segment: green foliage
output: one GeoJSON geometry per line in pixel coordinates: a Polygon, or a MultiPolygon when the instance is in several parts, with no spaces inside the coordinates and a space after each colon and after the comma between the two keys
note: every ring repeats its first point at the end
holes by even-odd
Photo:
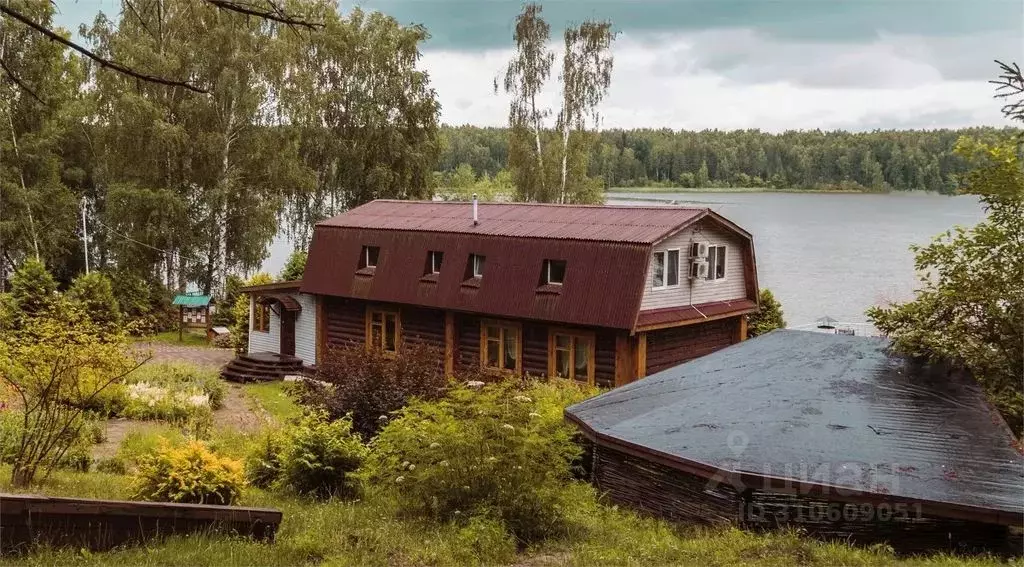
{"type": "Polygon", "coordinates": [[[776,329],[785,328],[786,323],[783,317],[783,313],[781,305],[775,298],[771,291],[767,288],[760,290],[759,301],[759,311],[748,316],[748,336],[755,337],[776,329]]]}
{"type": "Polygon", "coordinates": [[[263,409],[279,422],[283,423],[302,415],[302,408],[295,400],[294,389],[292,383],[280,381],[247,383],[243,387],[246,394],[250,397],[263,409]]]}
{"type": "Polygon", "coordinates": [[[936,238],[930,245],[913,247],[916,268],[921,275],[921,285],[914,300],[907,303],[869,309],[868,315],[876,327],[892,338],[897,348],[904,353],[934,361],[950,361],[969,370],[983,387],[994,404],[1018,434],[1024,431],[1024,389],[1021,384],[1024,368],[1021,346],[1024,342],[1024,179],[1016,143],[1011,141],[992,146],[965,138],[958,146],[959,154],[977,165],[966,177],[963,192],[979,195],[988,209],[988,218],[971,228],[957,227],[936,238]]]}
{"type": "MultiPolygon", "coordinates": [[[[230,273],[227,277],[224,293],[218,299],[215,304],[215,308],[211,317],[213,326],[222,326],[231,328],[236,324],[234,306],[240,294],[240,288],[244,287],[245,281],[240,277],[230,273]]],[[[222,348],[229,348],[233,345],[227,345],[222,348]]]]}
{"type": "Polygon", "coordinates": [[[367,479],[392,492],[406,513],[445,522],[483,515],[501,521],[520,542],[534,542],[565,533],[567,526],[565,486],[572,482],[572,464],[582,451],[573,440],[575,429],[563,420],[564,407],[595,393],[564,382],[520,384],[510,380],[478,388],[454,387],[445,398],[435,401],[415,401],[397,413],[399,417],[387,425],[371,443],[372,457],[364,473],[367,479]]]}
{"type": "Polygon", "coordinates": [[[367,351],[361,344],[331,348],[317,367],[316,381],[305,381],[299,385],[297,391],[300,401],[308,405],[325,409],[332,418],[350,416],[355,431],[367,439],[375,435],[391,413],[403,407],[413,398],[436,399],[443,395],[448,382],[442,364],[443,354],[439,349],[422,344],[410,343],[403,346],[398,356],[378,350],[367,351]]]}
{"type": "Polygon", "coordinates": [[[163,446],[152,455],[141,462],[132,484],[134,498],[145,500],[186,503],[230,505],[239,498],[244,481],[241,463],[214,455],[203,442],[191,441],[180,447],[163,446]]]}
{"type": "Polygon", "coordinates": [[[11,411],[20,417],[24,425],[19,433],[17,450],[13,458],[12,483],[18,486],[28,486],[41,470],[46,475],[63,461],[85,425],[85,413],[105,390],[122,379],[138,365],[129,350],[124,336],[109,332],[103,333],[90,321],[77,321],[71,325],[68,321],[47,316],[37,316],[16,333],[7,333],[0,342],[0,377],[17,395],[17,402],[11,411]]]}
{"type": "Polygon", "coordinates": [[[118,301],[114,295],[110,279],[98,271],[76,277],[67,293],[72,304],[79,309],[94,323],[102,329],[112,329],[121,323],[121,314],[118,301]]]}
{"type": "Polygon", "coordinates": [[[308,255],[307,251],[299,249],[292,252],[287,261],[279,276],[279,281],[294,281],[302,279],[305,268],[308,255]]]}
{"type": "Polygon", "coordinates": [[[10,279],[11,287],[10,297],[14,315],[14,325],[19,328],[27,326],[32,318],[47,316],[56,316],[60,305],[56,282],[43,263],[31,258],[26,260],[10,279]]]}
{"type": "Polygon", "coordinates": [[[123,397],[122,407],[115,413],[121,417],[145,420],[165,420],[173,423],[206,422],[212,419],[212,411],[221,407],[225,391],[225,386],[214,370],[201,368],[193,364],[164,362],[144,365],[128,376],[122,385],[117,388],[123,397]]]}
{"type": "MultiPolygon", "coordinates": [[[[251,298],[249,294],[239,293],[232,308],[235,323],[231,329],[231,335],[233,339],[236,352],[243,353],[247,351],[250,325],[250,302],[251,298]]],[[[273,282],[273,276],[262,272],[254,275],[246,281],[245,286],[251,286],[267,284],[273,282]]]]}
{"type": "MultiPolygon", "coordinates": [[[[983,127],[954,130],[853,132],[827,132],[815,131],[772,133],[749,130],[674,131],[665,129],[608,129],[587,134],[592,138],[583,144],[587,154],[583,172],[591,178],[599,178],[603,187],[721,188],[725,187],[821,190],[892,191],[923,190],[949,194],[955,191],[958,177],[970,170],[968,161],[954,151],[961,135],[993,142],[1009,133],[995,128],[983,127]],[[703,162],[706,175],[697,185],[703,162]]],[[[531,129],[460,126],[443,126],[440,131],[445,143],[437,166],[441,178],[451,175],[462,162],[470,165],[475,176],[495,175],[499,170],[537,161],[530,144],[536,143],[531,129]]],[[[541,136],[542,145],[559,144],[562,140],[541,136]]]]}
{"type": "Polygon", "coordinates": [[[121,269],[109,273],[112,291],[117,300],[121,314],[129,331],[135,335],[145,335],[176,328],[178,311],[170,305],[172,293],[158,282],[146,279],[127,270],[121,269]]]}
{"type": "Polygon", "coordinates": [[[334,497],[350,499],[358,495],[359,485],[353,474],[361,465],[366,457],[366,448],[352,429],[352,422],[347,417],[330,421],[324,412],[309,412],[279,434],[273,434],[262,438],[246,461],[246,472],[250,480],[257,486],[271,486],[287,489],[300,494],[323,498],[334,497]]]}

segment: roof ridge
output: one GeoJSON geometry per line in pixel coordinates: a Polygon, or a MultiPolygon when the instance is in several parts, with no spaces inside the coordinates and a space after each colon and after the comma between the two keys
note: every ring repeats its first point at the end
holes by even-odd
{"type": "MultiPolygon", "coordinates": [[[[702,206],[684,206],[667,204],[663,205],[655,205],[643,204],[639,205],[619,204],[580,204],[558,203],[524,202],[499,202],[487,201],[478,203],[479,206],[519,206],[581,208],[606,208],[640,210],[710,210],[710,207],[702,206]]],[[[423,204],[438,205],[471,205],[473,201],[442,201],[420,200],[386,199],[375,199],[348,210],[351,210],[375,202],[423,204]]]]}

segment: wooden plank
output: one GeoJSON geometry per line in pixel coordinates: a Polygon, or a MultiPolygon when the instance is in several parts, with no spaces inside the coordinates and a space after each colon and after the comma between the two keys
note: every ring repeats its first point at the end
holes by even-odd
{"type": "Polygon", "coordinates": [[[325,341],[326,337],[326,324],[324,304],[325,302],[323,296],[316,296],[316,323],[315,364],[321,365],[325,354],[326,345],[325,341]]]}
{"type": "Polygon", "coordinates": [[[661,324],[638,327],[636,331],[651,331],[670,328],[683,327],[707,323],[718,320],[725,319],[755,312],[757,308],[737,311],[733,311],[707,317],[682,321],[677,321],[661,324]]]}
{"type": "Polygon", "coordinates": [[[5,554],[31,551],[38,544],[60,547],[68,546],[99,551],[130,543],[136,543],[174,534],[219,532],[272,541],[282,518],[281,511],[271,509],[210,505],[80,499],[18,494],[0,494],[0,548],[5,554]]]}
{"type": "Polygon", "coordinates": [[[647,332],[640,332],[636,334],[637,339],[636,360],[636,379],[642,378],[647,375],[647,332]]]}
{"type": "Polygon", "coordinates": [[[740,316],[738,324],[738,342],[745,341],[748,337],[748,321],[746,316],[740,316]]]}
{"type": "Polygon", "coordinates": [[[636,379],[635,371],[637,366],[634,357],[635,346],[634,342],[628,334],[624,333],[618,333],[615,338],[615,380],[614,385],[617,387],[630,383],[636,379]]]}
{"type": "Polygon", "coordinates": [[[454,313],[446,310],[445,315],[444,331],[445,343],[445,361],[444,365],[446,377],[454,375],[455,355],[455,322],[454,313]]]}

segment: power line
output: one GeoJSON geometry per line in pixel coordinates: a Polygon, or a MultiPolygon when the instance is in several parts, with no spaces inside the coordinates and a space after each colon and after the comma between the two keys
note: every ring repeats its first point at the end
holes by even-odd
{"type": "Polygon", "coordinates": [[[170,254],[170,252],[139,241],[115,230],[97,219],[93,221],[114,234],[132,242],[151,249],[166,254],[170,254]]]}

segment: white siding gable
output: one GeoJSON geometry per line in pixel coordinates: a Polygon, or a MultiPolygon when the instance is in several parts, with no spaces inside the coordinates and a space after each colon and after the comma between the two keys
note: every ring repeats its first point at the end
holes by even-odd
{"type": "Polygon", "coordinates": [[[669,237],[654,246],[652,250],[652,257],[649,261],[644,294],[641,304],[641,310],[650,310],[746,298],[746,286],[742,237],[712,222],[704,220],[669,237]],[[716,280],[690,280],[689,275],[691,242],[705,241],[710,245],[723,245],[727,246],[726,257],[726,274],[724,279],[716,280]],[[678,285],[658,288],[653,288],[654,253],[678,248],[680,252],[678,285]]]}
{"type": "MultiPolygon", "coordinates": [[[[295,322],[295,355],[307,365],[314,365],[316,358],[316,296],[307,294],[294,293],[289,294],[298,301],[303,309],[297,314],[295,322]]],[[[252,353],[263,352],[280,353],[280,317],[271,309],[270,314],[269,332],[253,331],[252,327],[255,311],[255,301],[250,298],[250,326],[248,352],[252,353]]]]}

